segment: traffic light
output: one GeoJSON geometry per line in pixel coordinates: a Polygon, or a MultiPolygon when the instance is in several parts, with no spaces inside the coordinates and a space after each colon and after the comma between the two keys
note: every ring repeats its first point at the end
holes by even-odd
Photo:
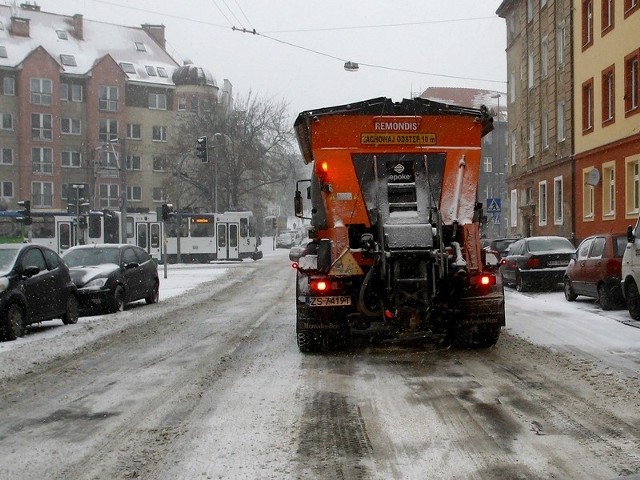
{"type": "Polygon", "coordinates": [[[171,204],[162,204],[161,209],[161,216],[163,221],[166,222],[170,220],[173,213],[173,205],[171,204]]]}
{"type": "Polygon", "coordinates": [[[200,159],[202,163],[208,163],[207,136],[202,136],[197,139],[196,154],[200,159]]]}
{"type": "Polygon", "coordinates": [[[17,201],[17,205],[24,208],[18,212],[21,215],[16,218],[20,221],[25,225],[32,225],[31,210],[31,204],[30,200],[26,200],[22,201],[17,201]]]}

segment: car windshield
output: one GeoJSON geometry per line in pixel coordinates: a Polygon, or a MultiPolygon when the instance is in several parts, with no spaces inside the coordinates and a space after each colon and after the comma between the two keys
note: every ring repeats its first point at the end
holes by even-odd
{"type": "Polygon", "coordinates": [[[502,251],[507,250],[510,245],[516,241],[515,239],[510,239],[512,240],[499,240],[495,242],[495,249],[498,251],[502,251]]]}
{"type": "Polygon", "coordinates": [[[528,241],[528,250],[531,252],[558,251],[559,250],[576,250],[573,246],[570,241],[564,238],[533,238],[528,241]]]}
{"type": "Polygon", "coordinates": [[[84,248],[80,249],[67,251],[63,257],[69,267],[94,266],[108,263],[119,264],[119,250],[116,248],[84,248]]]}
{"type": "Polygon", "coordinates": [[[617,236],[619,237],[615,237],[615,256],[617,257],[621,257],[623,256],[628,242],[626,236],[617,236]]]}
{"type": "Polygon", "coordinates": [[[15,261],[15,259],[19,252],[19,248],[2,248],[0,251],[0,273],[5,273],[9,271],[12,267],[15,261]]]}

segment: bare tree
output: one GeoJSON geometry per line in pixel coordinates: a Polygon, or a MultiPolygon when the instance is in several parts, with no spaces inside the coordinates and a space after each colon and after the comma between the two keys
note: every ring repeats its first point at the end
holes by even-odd
{"type": "Polygon", "coordinates": [[[294,155],[292,126],[287,123],[287,103],[257,98],[250,93],[246,98],[237,100],[236,105],[231,111],[224,111],[213,99],[196,114],[188,113],[182,116],[177,127],[177,139],[174,157],[169,164],[174,174],[166,186],[171,199],[180,194],[180,204],[186,208],[213,210],[217,204],[219,211],[238,209],[255,209],[281,200],[281,192],[291,171],[290,158],[294,155]],[[197,137],[207,136],[209,159],[208,163],[203,163],[194,156],[197,137]]]}

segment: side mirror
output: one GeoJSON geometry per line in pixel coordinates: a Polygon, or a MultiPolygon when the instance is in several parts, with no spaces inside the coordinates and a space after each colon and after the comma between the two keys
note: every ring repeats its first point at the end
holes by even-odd
{"type": "Polygon", "coordinates": [[[633,228],[630,224],[627,228],[627,239],[628,243],[633,243],[635,240],[635,236],[633,232],[633,228]]]}
{"type": "Polygon", "coordinates": [[[28,266],[23,269],[22,274],[27,277],[31,277],[39,273],[41,269],[37,266],[28,266]]]}

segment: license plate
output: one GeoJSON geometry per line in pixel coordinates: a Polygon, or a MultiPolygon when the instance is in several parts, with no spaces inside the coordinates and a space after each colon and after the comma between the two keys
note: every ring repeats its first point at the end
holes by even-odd
{"type": "Polygon", "coordinates": [[[330,297],[309,297],[307,302],[310,307],[315,307],[338,306],[347,306],[351,305],[351,296],[332,296],[330,297]]]}
{"type": "Polygon", "coordinates": [[[565,261],[549,261],[548,264],[548,266],[567,266],[569,262],[565,261]]]}

